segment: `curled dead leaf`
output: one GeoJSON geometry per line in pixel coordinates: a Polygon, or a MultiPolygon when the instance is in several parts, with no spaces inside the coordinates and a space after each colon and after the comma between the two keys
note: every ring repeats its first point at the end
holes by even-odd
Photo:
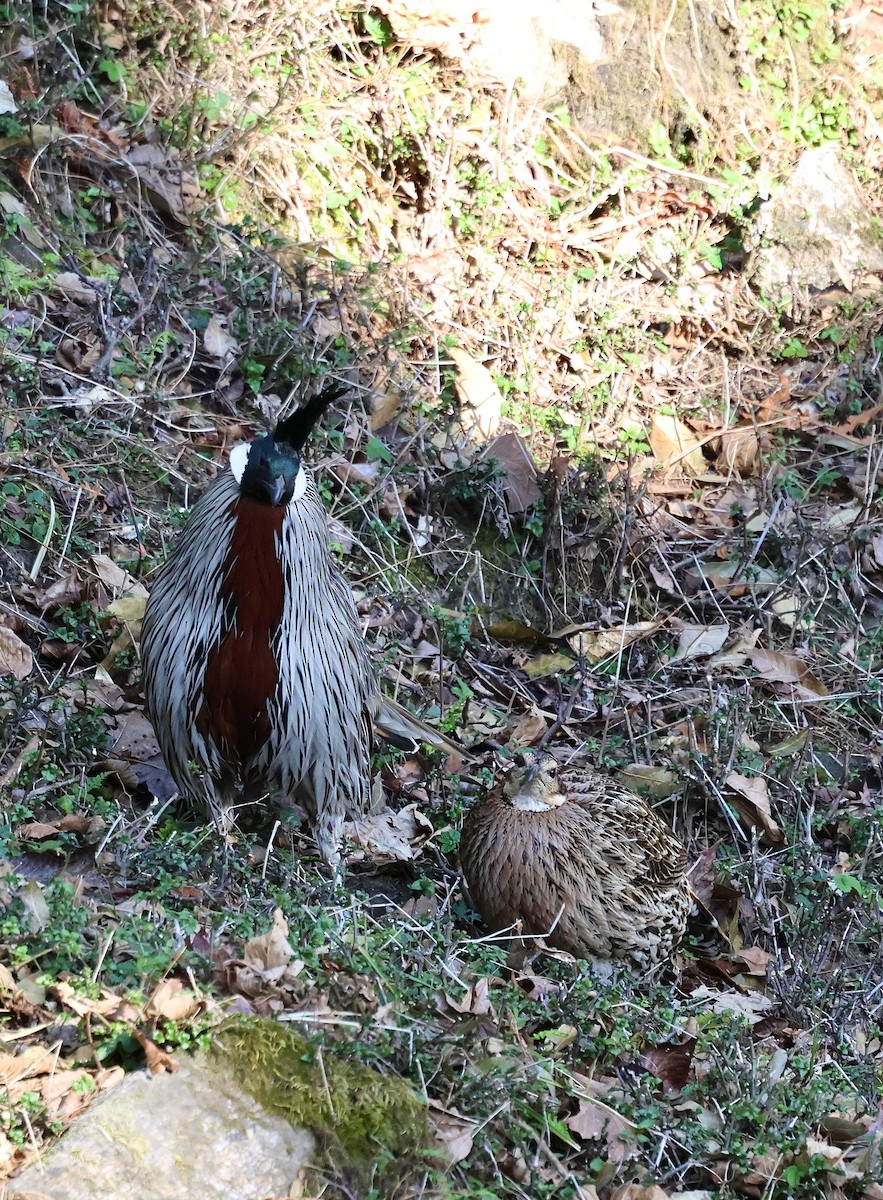
{"type": "Polygon", "coordinates": [[[617,780],[627,787],[655,799],[665,799],[677,792],[680,786],[679,776],[672,770],[650,764],[632,763],[621,768],[617,773],[617,780]]]}
{"type": "Polygon", "coordinates": [[[171,978],[162,981],[153,992],[145,1008],[146,1015],[176,1021],[189,1019],[202,1007],[201,1003],[191,992],[185,991],[182,980],[171,978]]]}
{"type": "Polygon", "coordinates": [[[430,1098],[428,1106],[428,1117],[435,1138],[442,1152],[451,1164],[466,1160],[473,1149],[473,1135],[478,1123],[466,1119],[454,1109],[446,1109],[430,1098]]]}
{"type": "Polygon", "coordinates": [[[288,940],[288,924],[281,909],[274,910],[272,928],[265,934],[257,936],[246,942],[243,953],[243,960],[247,966],[260,974],[265,981],[275,981],[285,973],[294,958],[294,952],[288,940]]]}
{"type": "Polygon", "coordinates": [[[568,642],[575,652],[583,656],[591,663],[597,663],[603,659],[619,653],[626,646],[658,629],[659,623],[651,620],[630,625],[600,630],[590,630],[582,629],[578,626],[565,627],[550,634],[551,638],[566,637],[568,642]]]}
{"type": "Polygon", "coordinates": [[[0,675],[10,674],[19,680],[25,679],[33,669],[33,655],[30,649],[12,630],[5,626],[0,626],[0,675]]]}
{"type": "Polygon", "coordinates": [[[735,472],[743,477],[755,475],[759,456],[760,447],[757,432],[750,426],[730,428],[722,434],[716,460],[717,467],[722,473],[735,472]]]}
{"type": "Polygon", "coordinates": [[[747,652],[752,665],[761,677],[771,682],[791,685],[792,695],[798,699],[810,699],[829,695],[828,689],[812,672],[805,660],[795,655],[785,654],[759,647],[755,647],[747,652]]]}
{"type": "Polygon", "coordinates": [[[519,746],[530,746],[536,743],[543,735],[548,727],[547,719],[538,709],[534,708],[515,724],[506,730],[506,743],[510,745],[515,744],[519,746]]]}
{"type": "Polygon", "coordinates": [[[456,390],[461,407],[461,424],[467,436],[485,439],[493,437],[499,429],[502,405],[502,395],[490,371],[461,348],[454,347],[449,350],[449,355],[457,367],[456,390]]]}
{"type": "Polygon", "coordinates": [[[143,1048],[145,1055],[145,1062],[148,1072],[152,1076],[167,1072],[172,1074],[178,1071],[180,1064],[174,1057],[160,1047],[139,1029],[133,1029],[131,1033],[143,1048]]]}
{"type": "Polygon", "coordinates": [[[693,476],[701,475],[706,469],[705,459],[698,440],[691,430],[675,416],[656,412],[651,421],[649,439],[654,455],[662,467],[667,468],[679,467],[686,473],[693,476]]]}
{"type": "Polygon", "coordinates": [[[726,641],[729,634],[729,624],[703,625],[679,623],[679,644],[674,654],[669,661],[671,663],[699,657],[707,657],[719,651],[726,641]]]}
{"type": "Polygon", "coordinates": [[[759,828],[770,842],[780,843],[784,836],[772,816],[767,782],[763,776],[747,777],[737,772],[731,772],[726,778],[725,783],[733,793],[730,798],[742,821],[748,829],[759,828]]]}
{"type": "Polygon", "coordinates": [[[488,444],[481,457],[496,459],[505,472],[502,485],[508,511],[514,514],[523,513],[541,498],[541,492],[537,482],[537,469],[526,443],[517,433],[505,433],[496,437],[488,444]]]}
{"type": "Polygon", "coordinates": [[[95,554],[90,557],[90,561],[97,575],[107,587],[115,598],[125,595],[147,597],[148,593],[144,585],[138,581],[109,557],[102,554],[95,554]]]}
{"type": "Polygon", "coordinates": [[[207,353],[214,358],[225,360],[235,355],[239,348],[239,343],[227,330],[221,323],[217,316],[213,315],[210,319],[203,333],[203,345],[207,353]]]}
{"type": "Polygon", "coordinates": [[[388,865],[395,862],[410,861],[416,857],[422,844],[433,832],[432,822],[420,812],[416,804],[412,803],[397,812],[388,808],[380,812],[371,814],[345,825],[344,832],[347,839],[360,848],[348,856],[348,863],[359,862],[368,859],[375,865],[388,865]]]}

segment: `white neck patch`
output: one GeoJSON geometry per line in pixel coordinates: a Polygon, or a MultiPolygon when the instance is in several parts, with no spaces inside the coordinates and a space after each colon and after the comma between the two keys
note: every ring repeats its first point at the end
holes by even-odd
{"type": "Polygon", "coordinates": [[[241,483],[242,478],[247,462],[251,447],[251,443],[240,443],[235,446],[231,452],[229,462],[232,473],[237,483],[241,483]]]}
{"type": "Polygon", "coordinates": [[[301,465],[295,480],[295,484],[291,504],[301,498],[307,490],[308,478],[307,473],[303,465],[301,465]]]}

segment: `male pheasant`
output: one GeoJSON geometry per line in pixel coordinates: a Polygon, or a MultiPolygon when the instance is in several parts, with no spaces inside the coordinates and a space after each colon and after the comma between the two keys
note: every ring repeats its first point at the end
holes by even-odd
{"type": "Polygon", "coordinates": [[[381,706],[378,685],[364,645],[351,592],[328,551],[325,511],[301,452],[315,421],[340,391],[330,387],[259,440],[234,448],[229,464],[195,504],[171,556],[153,586],[143,621],[141,651],[146,706],[167,766],[181,794],[206,803],[223,829],[233,807],[277,792],[295,799],[307,811],[320,852],[329,863],[338,864],[344,822],[367,811],[370,802],[372,727],[381,706]]]}
{"type": "Polygon", "coordinates": [[[614,960],[623,960],[641,977],[652,977],[668,966],[684,935],[693,904],[684,847],[661,818],[636,795],[585,765],[562,770],[548,753],[532,752],[497,787],[473,805],[463,826],[460,847],[461,866],[475,904],[489,927],[498,932],[520,923],[522,934],[544,935],[550,945],[590,960],[606,974],[614,960]]]}

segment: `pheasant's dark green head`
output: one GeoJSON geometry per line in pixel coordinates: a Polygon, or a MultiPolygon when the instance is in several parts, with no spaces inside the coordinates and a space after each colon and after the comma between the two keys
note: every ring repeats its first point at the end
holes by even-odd
{"type": "Polygon", "coordinates": [[[243,495],[254,501],[273,506],[285,506],[301,497],[307,489],[308,476],[301,462],[300,453],[316,422],[331,402],[347,391],[348,387],[332,383],[306,404],[278,423],[273,432],[250,443],[237,446],[231,453],[230,466],[243,495]]]}
{"type": "Polygon", "coordinates": [[[260,503],[285,506],[302,495],[306,489],[307,478],[298,453],[283,443],[278,443],[274,432],[251,443],[235,448],[231,455],[231,468],[239,483],[242,494],[260,503]]]}

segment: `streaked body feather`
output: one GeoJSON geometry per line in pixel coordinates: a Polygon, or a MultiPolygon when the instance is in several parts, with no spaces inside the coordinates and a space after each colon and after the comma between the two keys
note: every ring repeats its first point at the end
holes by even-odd
{"type": "Polygon", "coordinates": [[[476,803],[466,818],[461,837],[460,861],[475,904],[489,927],[498,932],[520,921],[524,934],[545,935],[550,945],[601,964],[624,959],[641,975],[650,975],[668,962],[683,938],[691,905],[685,850],[667,824],[637,796],[589,767],[578,767],[558,772],[559,801],[555,806],[532,812],[516,806],[500,785],[476,803]]]}
{"type": "Polygon", "coordinates": [[[336,860],[344,821],[367,811],[370,802],[372,725],[379,708],[379,689],[363,641],[350,589],[329,555],[325,512],[309,471],[307,479],[305,492],[285,506],[258,505],[244,498],[230,469],[224,470],[196,503],[172,554],[153,586],[142,627],[142,659],[146,705],[170,772],[182,794],[206,802],[223,822],[230,806],[254,801],[276,791],[301,802],[312,820],[318,845],[328,861],[336,860]]]}

